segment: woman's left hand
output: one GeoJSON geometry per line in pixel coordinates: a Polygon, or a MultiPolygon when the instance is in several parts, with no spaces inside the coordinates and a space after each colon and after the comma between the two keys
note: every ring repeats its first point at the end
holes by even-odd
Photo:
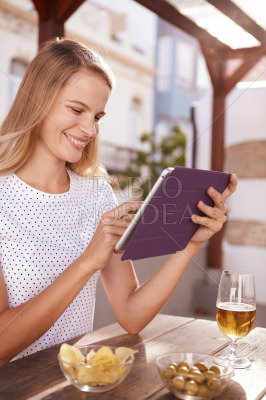
{"type": "Polygon", "coordinates": [[[210,239],[214,234],[221,230],[223,226],[226,221],[226,216],[225,216],[227,209],[225,203],[226,199],[236,190],[237,182],[237,178],[235,174],[232,174],[230,178],[230,182],[225,191],[221,194],[213,188],[209,188],[207,191],[208,195],[213,199],[214,203],[213,207],[207,205],[200,201],[197,206],[199,210],[200,210],[206,214],[206,216],[199,216],[194,214],[190,217],[194,223],[202,225],[197,230],[189,243],[200,244],[210,239]]]}

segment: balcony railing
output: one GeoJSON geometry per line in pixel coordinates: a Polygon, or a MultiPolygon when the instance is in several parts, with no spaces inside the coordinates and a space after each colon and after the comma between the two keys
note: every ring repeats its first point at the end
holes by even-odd
{"type": "Polygon", "coordinates": [[[130,147],[120,146],[110,142],[103,141],[101,144],[103,164],[109,173],[115,173],[120,172],[124,173],[130,165],[132,160],[134,159],[136,154],[136,150],[130,147]]]}

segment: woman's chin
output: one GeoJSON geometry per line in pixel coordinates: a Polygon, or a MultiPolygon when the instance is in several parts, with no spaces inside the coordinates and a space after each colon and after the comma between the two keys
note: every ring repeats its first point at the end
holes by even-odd
{"type": "Polygon", "coordinates": [[[66,157],[66,162],[69,163],[73,164],[79,162],[81,158],[82,154],[81,152],[79,156],[78,155],[69,157],[66,157]]]}

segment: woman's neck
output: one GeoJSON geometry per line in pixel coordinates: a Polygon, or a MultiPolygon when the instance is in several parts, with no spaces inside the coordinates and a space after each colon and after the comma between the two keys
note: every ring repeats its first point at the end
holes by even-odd
{"type": "Polygon", "coordinates": [[[36,189],[47,193],[56,194],[64,193],[69,191],[70,185],[70,180],[64,163],[59,164],[61,165],[54,166],[50,164],[44,165],[35,165],[37,164],[30,161],[28,161],[25,165],[16,171],[15,172],[18,177],[29,185],[36,189]]]}

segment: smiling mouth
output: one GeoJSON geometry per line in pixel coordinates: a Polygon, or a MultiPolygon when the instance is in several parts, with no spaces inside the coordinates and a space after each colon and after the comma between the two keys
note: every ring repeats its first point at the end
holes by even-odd
{"type": "Polygon", "coordinates": [[[78,148],[81,149],[85,148],[86,144],[87,146],[88,141],[81,141],[66,133],[64,133],[64,134],[68,140],[78,148]]]}

